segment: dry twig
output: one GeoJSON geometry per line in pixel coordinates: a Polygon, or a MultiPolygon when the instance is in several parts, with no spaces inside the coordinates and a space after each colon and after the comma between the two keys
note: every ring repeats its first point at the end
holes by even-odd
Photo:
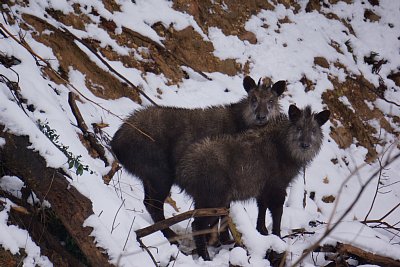
{"type": "Polygon", "coordinates": [[[108,185],[111,180],[117,171],[121,169],[121,167],[117,161],[114,161],[111,166],[111,168],[109,172],[107,174],[103,176],[103,179],[104,183],[108,185]]]}
{"type": "Polygon", "coordinates": [[[100,159],[104,162],[106,167],[109,165],[107,158],[105,156],[105,151],[102,145],[99,144],[94,134],[90,132],[77,105],[76,102],[76,97],[77,97],[73,92],[69,92],[69,95],[68,102],[71,108],[72,112],[76,119],[78,127],[80,128],[83,134],[83,137],[88,141],[90,145],[97,153],[100,159]]]}
{"type": "Polygon", "coordinates": [[[400,267],[400,261],[391,258],[366,251],[358,247],[349,244],[337,243],[336,246],[325,245],[321,247],[316,248],[314,252],[322,252],[337,253],[340,255],[345,255],[354,257],[359,258],[371,264],[375,264],[381,266],[400,267]]]}
{"type": "MultiPolygon", "coordinates": [[[[360,198],[365,189],[368,185],[383,168],[387,167],[400,157],[400,153],[387,160],[386,160],[385,164],[381,165],[379,169],[372,174],[362,186],[354,200],[348,207],[345,211],[339,218],[335,224],[330,227],[329,228],[329,223],[326,230],[324,234],[312,245],[307,249],[305,250],[303,254],[292,266],[293,267],[294,267],[300,264],[306,257],[309,254],[319,247],[319,245],[322,241],[324,239],[332,232],[352,209],[358,201],[360,198]]],[[[353,172],[342,184],[342,185],[341,189],[346,183],[354,174],[353,172]]]]}
{"type": "Polygon", "coordinates": [[[186,220],[190,218],[196,217],[200,217],[219,216],[228,215],[228,209],[224,208],[207,208],[205,209],[199,209],[188,211],[183,213],[167,219],[156,223],[150,226],[135,231],[138,239],[153,233],[155,232],[166,228],[181,221],[186,220]]]}

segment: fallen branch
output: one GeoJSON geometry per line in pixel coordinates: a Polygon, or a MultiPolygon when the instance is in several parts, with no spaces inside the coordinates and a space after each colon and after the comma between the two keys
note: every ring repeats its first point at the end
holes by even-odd
{"type": "Polygon", "coordinates": [[[68,102],[71,108],[72,112],[76,119],[78,127],[80,128],[83,134],[83,136],[89,143],[91,147],[92,148],[96,151],[100,159],[104,162],[106,167],[109,165],[107,158],[105,156],[105,151],[102,145],[99,144],[93,133],[90,132],[82,116],[76,103],[76,97],[77,97],[73,92],[69,92],[68,96],[68,102]]]}
{"type": "Polygon", "coordinates": [[[56,169],[47,167],[45,159],[37,152],[28,148],[32,146],[27,136],[16,136],[10,133],[4,131],[5,127],[0,124],[0,137],[4,138],[6,142],[0,149],[0,162],[2,162],[2,167],[7,169],[11,173],[17,176],[24,181],[25,185],[32,190],[41,201],[46,200],[51,204],[51,208],[80,249],[91,266],[110,266],[107,255],[102,252],[96,245],[93,237],[90,236],[92,232],[92,228],[83,226],[86,219],[93,214],[92,203],[67,181],[60,171],[56,169]]]}
{"type": "Polygon", "coordinates": [[[138,241],[140,245],[140,247],[144,249],[149,255],[153,262],[156,267],[158,267],[159,266],[157,262],[152,254],[146,245],[145,246],[141,239],[138,239],[138,241]]]}
{"type": "Polygon", "coordinates": [[[312,235],[316,233],[313,231],[307,231],[303,228],[304,229],[293,229],[291,234],[286,235],[282,237],[282,239],[291,238],[298,237],[296,236],[312,235]]]}
{"type": "Polygon", "coordinates": [[[105,175],[103,177],[103,182],[108,185],[109,183],[112,179],[116,172],[121,169],[121,167],[117,161],[114,161],[111,166],[111,168],[109,172],[105,175]]]}
{"type": "Polygon", "coordinates": [[[377,224],[369,227],[374,228],[382,228],[391,229],[396,231],[400,231],[400,227],[396,227],[384,221],[378,220],[366,220],[368,221],[364,221],[361,223],[368,224],[377,224]]]}
{"type": "Polygon", "coordinates": [[[358,258],[370,264],[373,264],[381,266],[400,267],[400,261],[395,259],[370,252],[364,250],[358,247],[348,244],[338,243],[334,246],[325,245],[314,250],[316,252],[324,252],[337,253],[341,255],[345,255],[358,258]]]}
{"type": "Polygon", "coordinates": [[[199,217],[221,216],[228,215],[229,212],[227,208],[208,208],[204,209],[200,209],[188,211],[183,213],[167,219],[156,223],[152,225],[135,231],[138,239],[151,234],[155,232],[169,227],[172,225],[188,219],[190,218],[199,217]]]}

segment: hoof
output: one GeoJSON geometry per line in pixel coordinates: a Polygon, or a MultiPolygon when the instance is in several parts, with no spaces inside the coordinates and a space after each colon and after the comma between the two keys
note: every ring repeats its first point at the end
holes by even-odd
{"type": "Polygon", "coordinates": [[[203,258],[204,261],[211,261],[210,255],[209,254],[207,248],[203,249],[205,250],[202,249],[201,251],[197,251],[197,252],[199,256],[199,257],[203,258]]]}
{"type": "Polygon", "coordinates": [[[207,251],[206,255],[201,255],[201,257],[202,257],[204,261],[211,261],[211,259],[207,251]]]}
{"type": "Polygon", "coordinates": [[[257,229],[261,235],[267,236],[268,235],[268,231],[266,227],[265,226],[263,227],[257,228],[257,229]]]}

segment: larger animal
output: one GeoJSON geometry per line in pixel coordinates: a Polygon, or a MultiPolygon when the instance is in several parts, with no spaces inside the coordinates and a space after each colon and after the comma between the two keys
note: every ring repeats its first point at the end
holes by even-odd
{"type": "MultiPolygon", "coordinates": [[[[330,115],[329,109],[314,114],[309,106],[301,110],[291,104],[287,116],[283,114],[260,129],[249,130],[243,134],[235,135],[226,135],[213,138],[207,138],[190,146],[185,153],[177,167],[176,184],[193,197],[195,208],[227,207],[233,201],[238,201],[256,198],[258,206],[257,230],[264,235],[268,234],[265,222],[265,215],[268,207],[272,216],[272,233],[280,237],[280,227],[284,201],[287,187],[292,180],[319,152],[323,138],[321,127],[328,119],[330,115]]],[[[205,235],[196,235],[194,238],[198,254],[205,260],[210,260],[207,248],[205,235]]],[[[192,224],[192,230],[201,232],[214,224],[214,218],[195,218],[192,224]]]]}
{"type": "MultiPolygon", "coordinates": [[[[263,125],[269,120],[280,114],[279,97],[286,88],[286,81],[279,81],[271,86],[261,83],[261,78],[257,85],[251,77],[247,76],[243,80],[243,86],[248,95],[237,103],[224,106],[219,106],[202,109],[189,109],[170,107],[149,107],[133,113],[116,132],[111,142],[111,147],[117,158],[126,170],[135,175],[142,181],[144,188],[144,205],[155,223],[164,219],[164,202],[167,197],[174,182],[176,164],[188,146],[192,143],[206,137],[224,134],[232,134],[241,132],[253,127],[257,127],[263,125]]],[[[162,231],[165,237],[171,240],[177,235],[168,227],[162,231]]]]}

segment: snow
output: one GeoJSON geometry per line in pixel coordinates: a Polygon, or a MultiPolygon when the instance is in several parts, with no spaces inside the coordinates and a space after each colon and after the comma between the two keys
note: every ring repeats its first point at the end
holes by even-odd
{"type": "MultiPolygon", "coordinates": [[[[317,111],[324,108],[321,98],[323,92],[334,89],[328,77],[336,77],[342,82],[347,75],[362,75],[374,85],[378,86],[379,76],[371,73],[371,66],[362,61],[372,51],[389,61],[381,67],[380,76],[388,86],[386,98],[396,103],[400,102],[399,88],[386,75],[400,68],[400,43],[399,1],[381,0],[379,6],[371,6],[368,1],[355,1],[351,4],[340,1],[324,12],[332,12],[349,23],[354,30],[355,36],[339,20],[329,19],[317,12],[305,13],[304,8],[296,14],[279,3],[274,10],[264,10],[252,16],[244,27],[256,35],[258,42],[253,45],[234,36],[227,36],[217,27],[210,28],[207,36],[191,16],[174,10],[169,0],[116,0],[121,6],[121,11],[109,12],[100,1],[62,0],[43,1],[30,1],[27,7],[11,6],[16,14],[29,13],[46,20],[56,26],[61,24],[45,14],[46,7],[67,13],[72,12],[71,2],[82,4],[81,11],[92,19],[83,32],[65,26],[80,38],[89,37],[98,40],[103,47],[109,45],[120,55],[132,54],[131,50],[118,44],[103,30],[98,27],[99,19],[90,12],[95,10],[106,19],[112,19],[117,25],[116,34],[126,27],[143,35],[162,45],[162,39],[150,26],[159,21],[167,28],[172,25],[177,31],[191,25],[204,39],[213,42],[214,55],[222,59],[233,59],[242,64],[250,61],[250,75],[256,79],[267,76],[274,81],[286,80],[289,86],[281,101],[284,111],[292,102],[301,107],[309,104],[317,111]],[[314,65],[314,57],[324,57],[329,63],[340,62],[346,70],[336,68],[331,63],[329,69],[314,65]],[[364,8],[371,9],[382,17],[379,22],[364,21],[364,8]],[[304,75],[315,84],[315,90],[306,92],[300,80],[304,75]],[[348,40],[351,45],[357,61],[344,45],[348,40]],[[330,45],[333,41],[339,44],[339,51],[330,45]],[[287,16],[288,23],[278,23],[287,16]]],[[[103,182],[101,177],[109,171],[101,160],[92,158],[79,140],[79,131],[68,104],[68,91],[75,91],[69,86],[54,83],[44,78],[33,57],[22,47],[9,38],[0,40],[1,53],[19,58],[23,62],[12,69],[18,73],[21,93],[35,108],[34,112],[27,111],[28,117],[17,104],[5,83],[0,82],[0,121],[8,131],[18,135],[28,135],[32,148],[45,158],[49,167],[62,168],[72,176],[72,185],[93,202],[93,214],[84,224],[93,228],[92,235],[99,246],[107,252],[112,263],[121,266],[153,266],[152,260],[136,241],[135,230],[151,225],[152,221],[143,204],[143,189],[140,181],[123,170],[116,174],[108,187],[103,182]],[[67,159],[37,127],[38,120],[48,123],[57,133],[60,141],[75,155],[82,155],[82,164],[87,164],[94,173],[84,172],[83,176],[76,176],[73,170],[68,169],[67,159]]],[[[323,146],[319,154],[306,170],[306,184],[301,173],[290,186],[282,220],[282,236],[292,233],[292,229],[303,228],[307,231],[315,231],[315,235],[302,235],[282,240],[273,235],[261,236],[255,228],[257,213],[256,203],[252,200],[231,204],[231,215],[242,237],[247,250],[225,246],[210,251],[214,261],[209,262],[181,253],[175,245],[170,245],[159,231],[142,239],[161,266],[167,266],[172,256],[176,258],[174,266],[227,266],[231,263],[243,266],[269,266],[268,260],[264,259],[266,250],[272,249],[279,252],[291,251],[291,263],[301,256],[302,251],[318,239],[326,229],[326,223],[311,227],[309,221],[329,222],[331,215],[334,223],[354,199],[361,187],[379,167],[378,162],[364,164],[367,149],[353,144],[347,149],[340,149],[329,134],[332,123],[323,126],[324,137],[323,146]],[[307,198],[305,210],[302,203],[304,190],[315,193],[314,200],[307,198]],[[326,203],[321,200],[325,196],[335,196],[335,203],[326,203]],[[338,159],[336,165],[330,159],[338,159]]],[[[121,62],[107,62],[134,84],[140,87],[159,104],[189,108],[226,104],[238,101],[245,95],[242,85],[243,74],[232,77],[219,73],[207,73],[211,80],[206,79],[188,67],[182,67],[190,76],[178,85],[168,85],[168,80],[163,76],[124,67],[121,62]],[[164,92],[159,100],[157,90],[164,92]]],[[[360,223],[368,212],[379,180],[375,176],[353,209],[323,243],[330,244],[341,242],[352,244],[371,252],[400,259],[400,238],[386,231],[360,223]]],[[[121,119],[142,107],[128,99],[104,100],[92,94],[85,84],[85,76],[71,67],[68,71],[69,82],[91,101],[83,100],[77,103],[87,125],[98,122],[108,123],[107,134],[111,137],[121,124],[121,119]]],[[[15,254],[24,247],[28,255],[24,260],[24,266],[51,266],[49,260],[40,254],[40,249],[25,230],[7,224],[8,212],[13,204],[3,197],[4,209],[0,211],[0,245],[15,254]]],[[[382,194],[378,194],[368,219],[379,219],[400,201],[400,187],[399,178],[400,162],[396,161],[384,170],[385,184],[392,185],[382,194]]],[[[51,49],[38,42],[26,31],[25,40],[36,53],[49,60],[52,67],[57,69],[59,64],[51,49]]],[[[390,115],[400,116],[400,108],[378,98],[367,107],[380,109],[398,133],[400,128],[390,115]]],[[[5,176],[0,179],[0,188],[19,198],[24,183],[17,177],[5,176]]],[[[385,132],[385,143],[378,147],[383,159],[399,152],[397,137],[385,132]],[[386,151],[390,147],[395,151],[386,151]]],[[[172,196],[182,212],[191,209],[191,199],[174,186],[172,196]]],[[[14,72],[0,64],[0,73],[14,82],[18,79],[14,72]]],[[[191,231],[189,222],[185,221],[171,227],[176,231],[182,233],[191,231]]],[[[388,223],[398,223],[400,212],[399,208],[386,218],[388,223]]],[[[0,21],[12,33],[17,33],[20,28],[6,24],[3,16],[0,21]]],[[[78,45],[99,66],[106,69],[85,47],[78,45]]],[[[167,218],[177,214],[169,205],[165,205],[167,218]]],[[[339,100],[352,109],[349,99],[343,96],[339,100]]],[[[310,256],[304,261],[304,266],[314,266],[310,256]]],[[[267,216],[266,226],[271,230],[271,217],[267,216]]],[[[376,128],[377,121],[366,122],[376,128]]],[[[0,138],[0,147],[5,145],[5,139],[0,138]]],[[[321,265],[327,262],[319,258],[321,265]]],[[[151,104],[144,100],[144,106],[151,104]]]]}
{"type": "Polygon", "coordinates": [[[8,225],[7,223],[11,206],[14,205],[12,202],[6,199],[2,210],[0,210],[0,244],[4,249],[8,250],[13,254],[19,253],[21,248],[25,249],[26,256],[22,261],[23,266],[42,266],[40,267],[54,266],[46,256],[42,256],[40,252],[40,248],[34,243],[26,230],[23,230],[18,227],[14,225],[8,225]]]}
{"type": "Polygon", "coordinates": [[[6,144],[6,140],[5,139],[0,137],[0,147],[4,146],[6,144]]]}

